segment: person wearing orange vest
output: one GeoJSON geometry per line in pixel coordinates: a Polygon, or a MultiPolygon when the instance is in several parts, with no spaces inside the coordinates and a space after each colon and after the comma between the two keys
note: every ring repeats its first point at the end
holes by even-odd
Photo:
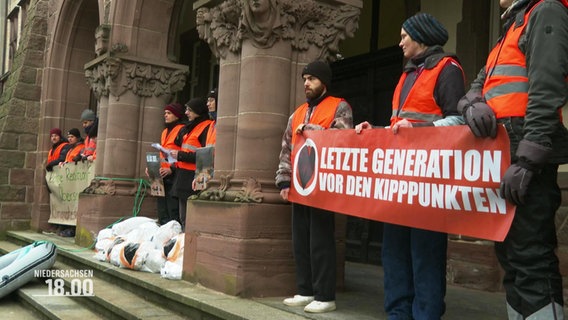
{"type": "Polygon", "coordinates": [[[85,109],[81,115],[81,119],[82,125],[86,134],[86,137],[84,142],[85,146],[81,154],[73,159],[75,161],[86,161],[84,160],[93,161],[96,159],[96,140],[98,133],[98,119],[93,111],[89,109],[85,109]]]}
{"type": "MultiPolygon", "coordinates": [[[[210,125],[207,130],[206,147],[213,148],[211,153],[214,158],[214,148],[216,141],[216,129],[217,107],[217,89],[212,89],[207,96],[207,104],[209,116],[212,121],[210,125]]],[[[208,173],[213,172],[212,168],[205,167],[198,170],[195,178],[192,182],[192,188],[195,190],[204,190],[207,185],[207,181],[214,177],[208,173]],[[201,173],[198,172],[201,170],[201,173]]]]}
{"type": "MultiPolygon", "coordinates": [[[[329,312],[336,309],[336,258],[335,229],[335,213],[318,208],[292,203],[292,231],[293,249],[296,267],[296,276],[297,294],[290,298],[286,298],[283,303],[289,306],[304,306],[304,311],[315,313],[329,312]]],[[[293,147],[298,137],[308,130],[348,129],[353,127],[353,119],[351,106],[343,99],[331,96],[328,91],[332,76],[332,71],[328,64],[322,61],[315,61],[308,64],[301,73],[307,102],[299,106],[289,119],[282,140],[282,147],[278,169],[276,173],[275,184],[279,188],[282,199],[287,201],[290,188],[290,183],[292,175],[293,147]]]]}
{"type": "Polygon", "coordinates": [[[52,171],[54,166],[57,166],[60,162],[64,162],[67,154],[70,148],[68,143],[62,136],[62,131],[58,128],[54,128],[50,130],[50,141],[52,142],[52,146],[48,153],[46,165],[46,171],[52,171]]]}
{"type": "Polygon", "coordinates": [[[188,124],[181,128],[175,140],[175,144],[180,147],[180,150],[172,150],[171,155],[177,160],[175,168],[176,170],[174,183],[172,189],[172,194],[179,199],[179,218],[184,231],[185,225],[187,202],[189,196],[198,193],[192,187],[192,182],[195,176],[196,164],[196,149],[206,146],[206,139],[209,127],[212,122],[209,118],[208,113],[208,108],[205,100],[201,98],[194,98],[187,102],[185,113],[189,119],[188,124]]]}
{"type": "Polygon", "coordinates": [[[64,162],[60,162],[59,164],[62,165],[65,163],[73,162],[73,159],[77,156],[83,151],[84,147],[84,141],[80,133],[79,129],[73,128],[68,131],[67,137],[70,147],[70,149],[67,154],[64,162]]]}
{"type": "MultiPolygon", "coordinates": [[[[448,40],[447,30],[435,17],[426,13],[419,13],[405,20],[401,29],[401,40],[399,44],[408,60],[393,96],[390,129],[396,134],[403,128],[426,126],[443,126],[464,124],[463,118],[457,112],[457,103],[465,92],[465,76],[456,56],[445,52],[442,47],[448,40]]],[[[441,319],[445,311],[447,240],[447,234],[438,232],[384,223],[383,228],[382,261],[384,272],[384,306],[389,319],[441,319]]],[[[363,122],[355,127],[357,133],[372,127],[368,122],[363,122]]]]}
{"type": "Polygon", "coordinates": [[[503,282],[509,319],[564,319],[562,276],[559,269],[559,260],[556,254],[557,242],[555,215],[562,201],[558,181],[558,165],[568,162],[568,131],[564,125],[561,112],[568,100],[568,0],[500,0],[500,4],[505,10],[502,16],[504,22],[502,35],[488,57],[485,65],[458,106],[473,134],[481,138],[494,138],[497,133],[496,127],[498,123],[505,126],[510,140],[511,164],[501,179],[500,196],[516,206],[514,220],[504,241],[495,243],[495,252],[504,272],[503,282]]]}
{"type": "MultiPolygon", "coordinates": [[[[165,224],[171,220],[175,220],[179,222],[179,199],[173,195],[173,184],[175,180],[175,163],[169,163],[166,155],[160,152],[160,166],[159,173],[162,178],[164,186],[165,196],[157,198],[158,219],[161,225],[165,224]]],[[[169,150],[181,150],[180,146],[175,144],[175,140],[179,133],[186,123],[187,118],[184,112],[184,107],[179,103],[172,103],[164,106],[164,113],[165,127],[162,132],[160,142],[162,147],[169,150]]]]}
{"type": "Polygon", "coordinates": [[[213,121],[208,132],[206,142],[207,146],[214,146],[216,141],[216,130],[217,108],[217,88],[210,91],[207,97],[207,105],[210,119],[213,121]]]}

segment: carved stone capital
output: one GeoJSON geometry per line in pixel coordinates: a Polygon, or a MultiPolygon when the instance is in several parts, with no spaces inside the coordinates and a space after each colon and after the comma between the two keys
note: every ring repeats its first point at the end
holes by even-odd
{"type": "Polygon", "coordinates": [[[222,2],[214,1],[203,3],[197,10],[196,20],[198,33],[201,39],[207,42],[215,56],[224,58],[229,51],[236,53],[240,51],[243,40],[250,39],[253,45],[260,48],[271,48],[276,41],[289,40],[293,49],[299,51],[306,51],[313,46],[318,48],[319,54],[317,58],[332,61],[336,60],[339,54],[339,43],[346,38],[353,37],[358,27],[361,6],[356,6],[352,2],[336,1],[330,4],[312,0],[263,0],[254,2],[249,0],[227,0],[222,2]]]}
{"type": "Polygon", "coordinates": [[[190,197],[193,199],[233,202],[254,203],[261,203],[264,199],[261,183],[253,177],[243,180],[232,180],[233,174],[228,175],[219,177],[219,180],[213,180],[208,189],[203,191],[197,195],[190,197]]]}
{"type": "Polygon", "coordinates": [[[90,185],[82,192],[88,194],[92,194],[118,196],[131,196],[135,195],[138,189],[138,183],[130,181],[107,179],[93,179],[90,185]]]}
{"type": "Polygon", "coordinates": [[[86,80],[97,98],[111,95],[119,99],[122,94],[129,91],[141,97],[158,97],[164,95],[173,95],[177,92],[182,90],[186,83],[189,72],[188,66],[167,63],[160,64],[144,60],[140,58],[126,55],[111,55],[112,52],[103,55],[88,63],[85,67],[85,74],[86,80]]]}

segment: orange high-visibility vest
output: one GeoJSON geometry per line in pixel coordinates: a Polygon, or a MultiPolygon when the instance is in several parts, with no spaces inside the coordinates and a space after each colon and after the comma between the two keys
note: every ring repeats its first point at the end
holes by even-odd
{"type": "Polygon", "coordinates": [[[62,142],[62,143],[58,145],[56,149],[51,148],[48,153],[47,163],[49,163],[52,161],[57,160],[60,156],[62,150],[64,146],[65,146],[69,143],[65,142],[62,142]]]}
{"type": "Polygon", "coordinates": [[[87,136],[84,141],[85,147],[83,150],[82,155],[85,157],[92,155],[95,160],[96,156],[96,138],[92,138],[88,136],[87,136]]]}
{"type": "MultiPolygon", "coordinates": [[[[301,124],[306,123],[319,125],[327,129],[329,128],[331,124],[334,119],[337,108],[340,102],[344,101],[345,99],[329,96],[324,99],[315,107],[313,112],[309,120],[308,118],[306,122],[306,117],[308,109],[308,103],[305,103],[298,107],[298,109],[294,113],[291,125],[293,131],[301,124]]],[[[297,135],[293,133],[291,143],[293,148],[297,135]]]]}
{"type": "Polygon", "coordinates": [[[512,24],[502,40],[492,49],[488,56],[485,69],[486,77],[482,92],[487,104],[495,111],[496,118],[515,117],[524,117],[526,113],[526,109],[528,102],[528,72],[526,66],[526,58],[524,53],[519,49],[518,44],[519,40],[525,29],[528,22],[529,15],[536,6],[535,4],[529,11],[525,13],[523,24],[518,26],[514,23],[512,24]]]}
{"type": "Polygon", "coordinates": [[[206,146],[214,146],[216,142],[216,121],[213,121],[209,127],[208,130],[206,141],[206,146]]]}
{"type": "MultiPolygon", "coordinates": [[[[212,120],[205,120],[194,127],[193,130],[185,135],[184,136],[181,148],[181,151],[186,152],[196,152],[197,148],[203,147],[199,141],[199,137],[203,132],[212,122],[212,120]]],[[[195,171],[196,167],[196,163],[185,162],[181,161],[176,162],[176,167],[187,170],[191,170],[195,171]]]]}
{"type": "Polygon", "coordinates": [[[66,154],[65,162],[72,162],[74,157],[78,155],[83,151],[84,147],[84,143],[82,142],[78,142],[72,149],[68,151],[67,156],[66,154]]]}
{"type": "MultiPolygon", "coordinates": [[[[165,149],[182,150],[179,146],[175,144],[175,140],[180,130],[185,125],[180,123],[173,127],[169,132],[167,128],[162,131],[160,143],[165,149]]],[[[161,151],[160,154],[160,166],[163,168],[169,168],[170,166],[167,159],[161,151]]]]}
{"type": "Polygon", "coordinates": [[[402,74],[393,95],[391,122],[391,126],[402,119],[406,119],[412,122],[424,122],[435,121],[443,118],[442,108],[437,103],[434,98],[434,91],[439,75],[448,62],[453,63],[461,69],[461,67],[457,61],[450,57],[443,57],[433,69],[423,69],[410,90],[403,105],[400,106],[400,97],[404,82],[407,77],[407,73],[402,74]]]}

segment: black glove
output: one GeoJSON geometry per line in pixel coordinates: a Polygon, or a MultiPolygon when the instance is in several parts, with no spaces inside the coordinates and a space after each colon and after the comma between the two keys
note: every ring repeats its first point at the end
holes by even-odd
{"type": "Polygon", "coordinates": [[[500,189],[500,195],[508,201],[516,205],[524,205],[529,185],[534,174],[537,173],[546,162],[552,150],[550,147],[544,146],[524,139],[520,141],[516,154],[520,158],[516,163],[511,165],[507,170],[501,182],[500,189]]]}
{"type": "Polygon", "coordinates": [[[497,124],[495,114],[493,110],[486,103],[482,102],[475,102],[464,107],[462,115],[463,115],[465,121],[470,128],[474,135],[478,137],[488,137],[495,138],[497,133],[497,124]]]}
{"type": "Polygon", "coordinates": [[[470,89],[458,102],[457,107],[458,112],[463,115],[464,111],[466,107],[478,102],[482,102],[483,100],[481,93],[481,90],[474,89],[470,89]]]}

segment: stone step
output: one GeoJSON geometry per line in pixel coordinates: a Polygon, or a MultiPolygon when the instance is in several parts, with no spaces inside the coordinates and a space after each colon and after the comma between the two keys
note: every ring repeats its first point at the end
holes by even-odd
{"type": "MultiPolygon", "coordinates": [[[[170,319],[175,320],[184,318],[172,311],[150,302],[136,294],[115,283],[104,280],[98,277],[89,278],[89,277],[80,278],[66,277],[64,276],[60,278],[64,280],[67,292],[71,292],[71,287],[78,288],[82,284],[89,285],[86,281],[92,281],[92,285],[94,295],[86,297],[84,303],[89,305],[92,309],[114,318],[118,317],[129,320],[140,319],[170,319]]],[[[64,263],[57,261],[53,268],[54,272],[69,273],[77,271],[77,269],[64,263]]],[[[76,293],[80,290],[74,289],[76,293]]]]}
{"type": "Polygon", "coordinates": [[[19,299],[16,293],[10,294],[0,299],[0,313],[4,319],[32,320],[43,319],[39,312],[23,305],[19,299]]]}
{"type": "MultiPolygon", "coordinates": [[[[61,261],[66,259],[58,259],[49,273],[58,277],[51,280],[52,291],[50,296],[46,278],[35,281],[33,294],[38,295],[49,302],[53,301],[57,304],[63,303],[69,299],[81,300],[81,304],[88,307],[96,313],[105,315],[107,318],[132,320],[137,319],[185,319],[185,318],[165,308],[159,306],[126,289],[128,286],[120,285],[115,277],[107,277],[110,281],[96,276],[92,277],[73,277],[65,276],[79,273],[88,274],[94,270],[89,267],[76,262],[74,266],[61,261]],[[83,286],[90,286],[91,283],[94,295],[90,296],[77,296],[71,297],[72,292],[81,295],[83,286]],[[63,279],[64,289],[58,291],[54,290],[57,279],[63,279]],[[70,297],[60,296],[66,294],[70,297]]],[[[0,241],[0,252],[6,253],[21,248],[21,246],[7,241],[0,241]]],[[[50,310],[38,309],[38,303],[29,297],[27,286],[19,295],[42,313],[48,312],[50,310]]],[[[64,256],[61,247],[58,251],[59,256],[64,256]]],[[[167,299],[158,299],[165,303],[167,299]]],[[[106,268],[110,267],[107,263],[106,268]]]]}
{"type": "MultiPolygon", "coordinates": [[[[157,274],[120,268],[114,266],[107,262],[101,262],[94,259],[95,252],[90,248],[82,248],[75,245],[72,239],[38,233],[31,231],[8,231],[6,241],[0,241],[0,251],[11,251],[35,241],[44,240],[52,241],[58,248],[57,262],[53,268],[64,270],[82,270],[92,272],[95,293],[94,297],[80,298],[83,304],[98,313],[113,319],[150,319],[154,318],[181,319],[206,319],[210,320],[221,319],[239,319],[264,320],[270,314],[270,319],[281,320],[307,319],[307,317],[293,314],[247,299],[226,295],[183,280],[170,280],[162,278],[157,274]],[[146,308],[144,315],[137,313],[136,308],[146,308]],[[137,299],[133,303],[130,299],[137,299]]],[[[72,279],[67,279],[68,290],[72,279]]]]}
{"type": "Polygon", "coordinates": [[[35,280],[28,283],[17,290],[17,295],[24,306],[29,306],[29,308],[34,310],[43,316],[40,318],[55,319],[107,319],[107,318],[93,311],[81,303],[82,298],[63,296],[47,296],[47,285],[37,280],[35,280]]]}

